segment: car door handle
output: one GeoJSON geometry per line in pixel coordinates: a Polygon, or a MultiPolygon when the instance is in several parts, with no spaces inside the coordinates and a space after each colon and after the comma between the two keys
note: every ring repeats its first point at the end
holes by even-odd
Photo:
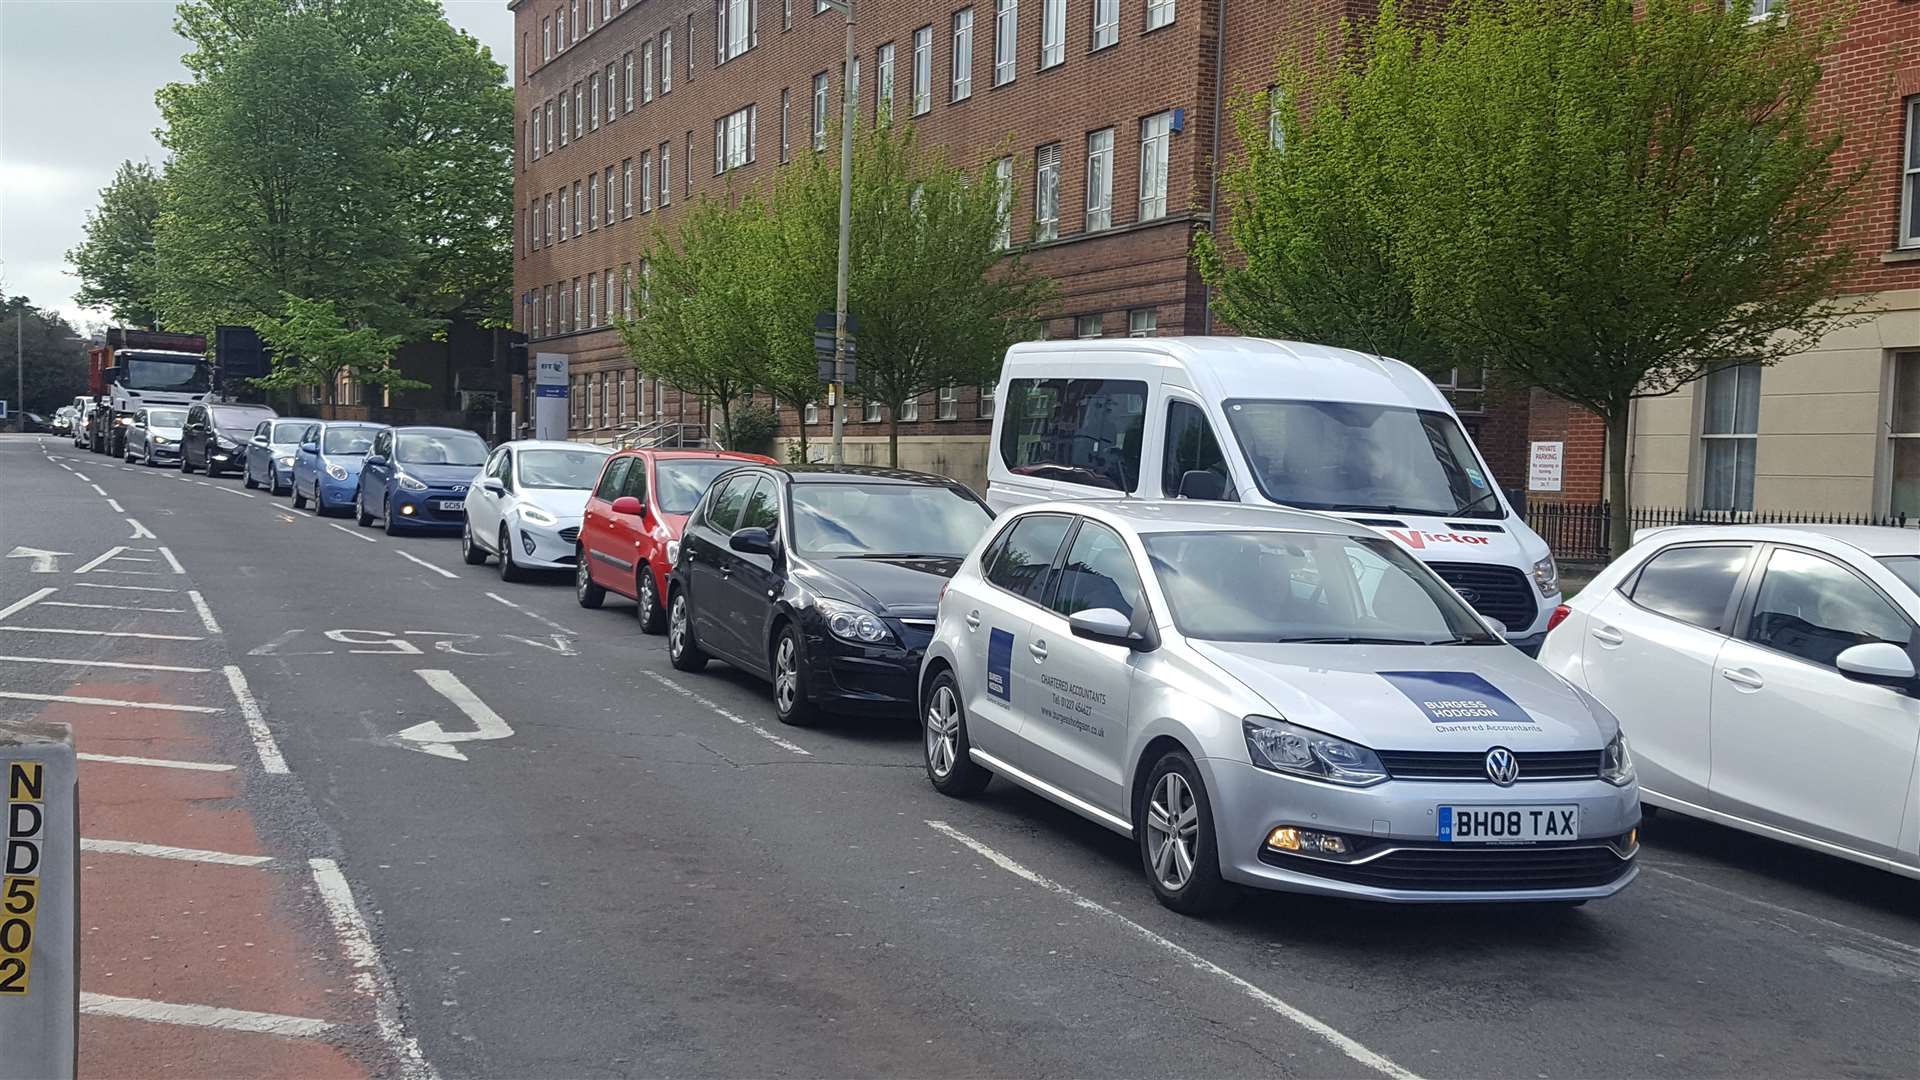
{"type": "Polygon", "coordinates": [[[1048,654],[1047,646],[1044,641],[1036,641],[1029,644],[1029,650],[1031,654],[1036,661],[1044,661],[1048,654]]]}
{"type": "Polygon", "coordinates": [[[1726,668],[1721,671],[1722,677],[1740,688],[1748,690],[1758,690],[1765,685],[1764,680],[1757,672],[1747,668],[1726,668]]]}
{"type": "Polygon", "coordinates": [[[969,630],[977,630],[981,622],[980,613],[976,610],[969,613],[963,618],[969,630]]]}
{"type": "Polygon", "coordinates": [[[1604,645],[1609,646],[1618,646],[1624,642],[1624,635],[1609,626],[1597,626],[1591,632],[1593,637],[1604,645]]]}

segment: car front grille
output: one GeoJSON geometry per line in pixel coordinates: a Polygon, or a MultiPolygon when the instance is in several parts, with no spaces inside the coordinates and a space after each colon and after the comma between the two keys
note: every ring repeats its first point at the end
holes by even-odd
{"type": "Polygon", "coordinates": [[[1470,563],[1430,562],[1429,566],[1451,586],[1458,591],[1482,614],[1500,621],[1517,634],[1532,627],[1538,611],[1535,588],[1530,578],[1513,567],[1470,563]]]}
{"type": "Polygon", "coordinates": [[[1492,846],[1441,844],[1401,845],[1367,861],[1344,863],[1262,849],[1262,861],[1294,872],[1381,889],[1466,892],[1595,888],[1616,882],[1631,869],[1632,862],[1601,842],[1585,841],[1575,844],[1518,846],[1492,846]]]}
{"type": "Polygon", "coordinates": [[[569,527],[561,530],[558,534],[561,540],[569,544],[577,542],[580,532],[580,527],[569,527]]]}
{"type": "MultiPolygon", "coordinates": [[[[1451,751],[1377,751],[1377,756],[1395,780],[1491,782],[1486,772],[1484,751],[1459,752],[1451,751]]],[[[1603,752],[1598,750],[1578,751],[1517,751],[1515,756],[1520,766],[1518,782],[1557,780],[1593,779],[1599,776],[1603,752]]]]}

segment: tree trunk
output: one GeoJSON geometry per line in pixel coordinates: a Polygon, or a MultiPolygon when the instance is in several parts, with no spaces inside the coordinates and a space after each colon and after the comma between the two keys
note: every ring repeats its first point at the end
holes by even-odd
{"type": "Polygon", "coordinates": [[[734,442],[734,434],[731,419],[731,401],[724,396],[719,399],[719,408],[721,415],[723,436],[726,444],[723,448],[731,451],[737,448],[729,444],[734,442]]]}
{"type": "Polygon", "coordinates": [[[1606,415],[1607,503],[1609,510],[1609,558],[1619,558],[1632,543],[1631,504],[1628,475],[1628,455],[1630,402],[1617,403],[1606,415]]]}
{"type": "Polygon", "coordinates": [[[809,442],[808,438],[807,425],[805,421],[805,406],[802,404],[795,409],[799,420],[797,427],[799,440],[800,458],[802,463],[806,463],[808,459],[809,442]]]}
{"type": "Polygon", "coordinates": [[[889,407],[889,467],[898,468],[899,464],[898,452],[899,444],[899,432],[898,405],[889,407]]]}

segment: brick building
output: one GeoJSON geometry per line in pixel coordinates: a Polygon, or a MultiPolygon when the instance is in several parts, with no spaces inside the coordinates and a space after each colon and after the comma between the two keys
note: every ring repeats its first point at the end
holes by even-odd
{"type": "MultiPolygon", "coordinates": [[[[1844,291],[1858,302],[1863,321],[1772,367],[1729,367],[1664,398],[1641,400],[1632,417],[1629,467],[1635,505],[1722,510],[1920,517],[1920,0],[1797,0],[1791,17],[1825,18],[1852,10],[1826,63],[1818,101],[1825,123],[1843,125],[1846,139],[1834,162],[1842,173],[1867,162],[1869,170],[1831,243],[1853,250],[1856,262],[1844,291]]],[[[1531,413],[1531,440],[1564,443],[1565,468],[1561,491],[1531,497],[1588,502],[1604,499],[1604,429],[1596,416],[1536,394],[1531,413]]],[[[1753,0],[1756,18],[1780,17],[1772,0],[1753,0]]]]}
{"type": "MultiPolygon", "coordinates": [[[[1047,330],[1051,337],[1214,333],[1189,249],[1217,209],[1211,164],[1237,153],[1237,135],[1223,115],[1239,96],[1264,94],[1277,50],[1305,42],[1361,8],[1338,3],[1300,7],[1216,0],[859,0],[854,81],[859,123],[872,125],[883,110],[982,175],[1006,176],[1012,186],[1012,244],[1024,246],[1035,269],[1059,282],[1061,299],[1047,330]]],[[[532,339],[530,352],[568,356],[574,437],[605,438],[652,419],[705,422],[700,405],[634,370],[609,322],[633,301],[655,229],[673,229],[689,201],[769,179],[784,163],[824,142],[841,103],[844,18],[813,0],[517,0],[516,283],[519,325],[532,339]]],[[[983,484],[991,388],[954,387],[913,404],[902,418],[901,463],[983,484]]],[[[1525,439],[1525,396],[1480,431],[1497,475],[1517,478],[1525,439]]],[[[849,461],[885,460],[885,412],[855,401],[849,409],[846,440],[849,461]]],[[[1465,372],[1457,398],[1472,427],[1484,422],[1479,376],[1465,372]]],[[[830,418],[823,407],[782,421],[824,437],[830,418]]]]}

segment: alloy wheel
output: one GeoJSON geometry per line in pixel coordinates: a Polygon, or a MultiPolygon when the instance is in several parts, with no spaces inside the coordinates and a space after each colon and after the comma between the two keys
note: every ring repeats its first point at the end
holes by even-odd
{"type": "Polygon", "coordinates": [[[1198,807],[1193,792],[1184,777],[1177,772],[1171,771],[1164,774],[1154,789],[1147,810],[1148,847],[1153,859],[1153,873],[1164,888],[1177,893],[1192,877],[1195,866],[1195,851],[1198,841],[1198,807]]]}
{"type": "Polygon", "coordinates": [[[576,576],[575,585],[577,598],[584,598],[591,583],[590,572],[583,557],[576,562],[576,576]]]}
{"type": "Polygon", "coordinates": [[[777,708],[782,715],[792,713],[796,702],[799,680],[796,651],[792,634],[783,635],[776,648],[774,690],[777,708]]]}
{"type": "Polygon", "coordinates": [[[943,779],[951,773],[957,757],[957,744],[960,721],[958,705],[952,687],[942,683],[934,692],[926,719],[926,747],[929,765],[936,779],[943,779]]]}
{"type": "Polygon", "coordinates": [[[669,618],[669,651],[674,657],[685,653],[688,632],[686,604],[684,596],[675,596],[671,602],[669,618]]]}

